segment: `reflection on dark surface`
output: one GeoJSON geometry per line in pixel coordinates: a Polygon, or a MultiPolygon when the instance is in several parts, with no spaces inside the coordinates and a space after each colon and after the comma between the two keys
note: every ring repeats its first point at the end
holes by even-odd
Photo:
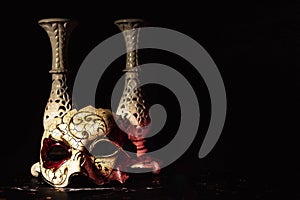
{"type": "Polygon", "coordinates": [[[73,177],[69,186],[65,188],[54,188],[45,183],[40,177],[36,178],[29,177],[21,179],[17,179],[8,184],[1,186],[0,193],[0,199],[32,199],[36,200],[47,199],[58,199],[62,200],[71,199],[141,199],[204,199],[208,200],[229,199],[233,200],[238,199],[244,200],[251,199],[274,199],[280,197],[285,199],[291,194],[284,194],[283,190],[278,190],[263,182],[252,183],[246,179],[241,177],[236,177],[231,174],[221,173],[214,173],[207,171],[203,171],[197,176],[193,176],[181,174],[175,174],[171,175],[165,174],[158,175],[150,174],[131,174],[129,180],[123,185],[116,182],[113,182],[104,186],[97,186],[90,182],[85,177],[77,176],[73,177]]]}

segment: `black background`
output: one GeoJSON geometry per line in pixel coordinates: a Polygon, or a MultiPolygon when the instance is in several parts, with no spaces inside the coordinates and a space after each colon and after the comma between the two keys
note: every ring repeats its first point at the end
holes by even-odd
{"type": "MultiPolygon", "coordinates": [[[[149,54],[141,51],[141,63],[156,61],[173,66],[189,78],[198,95],[203,116],[197,137],[188,151],[177,162],[165,169],[177,172],[183,169],[190,173],[194,169],[196,174],[202,169],[219,170],[241,175],[258,182],[267,181],[277,184],[296,179],[299,175],[299,154],[298,126],[300,73],[295,65],[296,23],[295,5],[291,3],[248,3],[226,2],[202,3],[195,5],[185,2],[162,5],[156,2],[147,1],[138,3],[129,2],[122,4],[118,3],[106,4],[71,3],[67,5],[53,2],[42,5],[38,4],[30,6],[18,4],[5,7],[9,12],[1,19],[1,98],[2,102],[1,147],[1,163],[0,180],[4,181],[30,175],[30,166],[38,161],[40,144],[43,131],[42,123],[43,113],[50,92],[51,76],[48,72],[51,67],[51,47],[47,34],[37,23],[41,18],[60,17],[76,19],[79,23],[72,33],[69,45],[70,80],[73,80],[81,63],[91,50],[101,42],[114,34],[119,33],[119,29],[114,24],[115,20],[123,18],[143,18],[152,25],[177,30],[193,38],[206,49],[218,67],[226,87],[228,106],[226,122],[220,139],[213,150],[204,159],[199,159],[197,155],[208,124],[209,112],[209,99],[201,76],[197,77],[188,68],[182,69],[188,64],[174,55],[153,52],[149,54]]],[[[169,105],[175,105],[172,94],[161,88],[149,89],[152,102],[161,102],[169,105]]],[[[160,137],[153,139],[153,146],[162,144],[170,139],[172,124],[169,124],[160,137]]],[[[110,85],[99,91],[99,106],[106,107],[109,99],[109,91],[110,85]]],[[[105,80],[116,80],[121,73],[117,66],[126,65],[122,57],[110,71],[114,76],[105,80]]]]}

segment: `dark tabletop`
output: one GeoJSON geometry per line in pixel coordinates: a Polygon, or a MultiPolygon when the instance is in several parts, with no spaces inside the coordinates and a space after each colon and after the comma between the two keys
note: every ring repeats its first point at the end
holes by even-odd
{"type": "Polygon", "coordinates": [[[215,200],[222,199],[240,200],[255,199],[259,200],[274,199],[295,199],[300,198],[299,187],[289,183],[277,184],[268,180],[260,181],[253,179],[235,175],[230,173],[220,172],[213,172],[209,170],[203,170],[194,176],[183,173],[162,173],[158,175],[150,174],[130,174],[130,178],[123,184],[112,182],[108,184],[100,186],[95,185],[84,177],[79,175],[72,178],[68,187],[62,188],[55,188],[45,183],[41,177],[30,177],[16,178],[1,185],[0,190],[0,200],[21,199],[32,199],[36,200],[47,199],[101,199],[191,199],[198,199],[215,200]]]}

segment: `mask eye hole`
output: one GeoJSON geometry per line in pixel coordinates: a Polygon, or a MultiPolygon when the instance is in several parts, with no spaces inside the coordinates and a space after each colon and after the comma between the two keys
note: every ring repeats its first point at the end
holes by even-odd
{"type": "Polygon", "coordinates": [[[114,155],[118,150],[119,148],[118,146],[110,141],[103,139],[101,140],[95,141],[95,142],[91,144],[89,150],[90,148],[90,153],[96,157],[106,157],[114,155]]]}
{"type": "Polygon", "coordinates": [[[63,142],[54,140],[50,138],[46,138],[43,142],[43,146],[41,151],[41,155],[43,162],[43,167],[45,167],[47,169],[53,168],[55,172],[63,163],[71,157],[71,148],[65,144],[63,142]]]}
{"type": "Polygon", "coordinates": [[[69,157],[70,153],[65,147],[59,144],[57,145],[55,145],[51,148],[50,149],[47,153],[47,157],[51,160],[55,162],[58,161],[62,160],[69,157]]]}

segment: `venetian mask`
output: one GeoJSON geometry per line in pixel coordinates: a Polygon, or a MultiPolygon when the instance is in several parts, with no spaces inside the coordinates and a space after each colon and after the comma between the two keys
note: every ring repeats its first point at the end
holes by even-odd
{"type": "Polygon", "coordinates": [[[79,110],[70,110],[62,119],[58,118],[54,118],[45,131],[42,138],[41,145],[40,160],[39,164],[41,174],[46,181],[52,185],[62,187],[68,185],[71,176],[77,174],[84,174],[97,184],[101,185],[112,180],[116,180],[122,183],[128,178],[127,174],[122,172],[122,168],[126,167],[130,160],[130,158],[122,148],[124,135],[115,125],[112,112],[107,109],[96,109],[91,106],[88,106],[79,110]]]}

